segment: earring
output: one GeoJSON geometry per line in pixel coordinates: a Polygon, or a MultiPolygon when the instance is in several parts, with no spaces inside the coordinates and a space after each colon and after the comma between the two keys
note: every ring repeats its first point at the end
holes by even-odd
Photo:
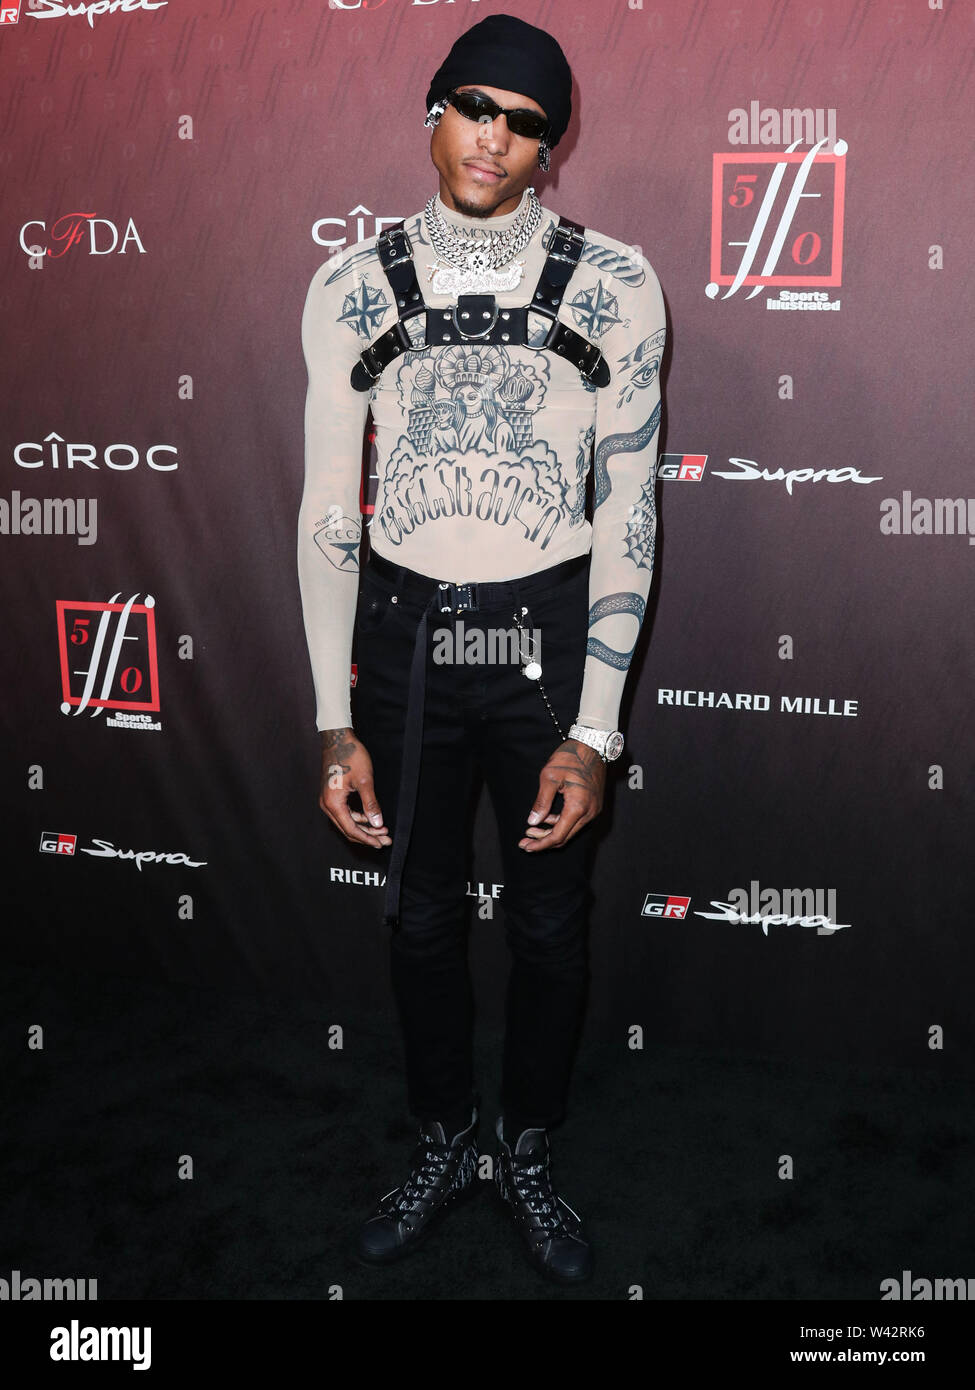
{"type": "Polygon", "coordinates": [[[550,145],[543,139],[539,141],[538,161],[539,167],[544,171],[550,170],[550,145]]]}
{"type": "Polygon", "coordinates": [[[432,105],[424,121],[424,126],[432,128],[438,125],[441,117],[446,109],[447,102],[442,99],[432,105]]]}

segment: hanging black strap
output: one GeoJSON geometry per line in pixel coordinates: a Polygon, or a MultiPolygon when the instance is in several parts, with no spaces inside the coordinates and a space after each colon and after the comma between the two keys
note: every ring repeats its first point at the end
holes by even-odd
{"type": "Polygon", "coordinates": [[[566,288],[579,260],[584,242],[585,227],[567,218],[562,216],[550,241],[547,256],[529,308],[552,319],[550,329],[541,347],[560,353],[575,365],[583,375],[597,387],[608,385],[611,378],[610,368],[600,350],[572,328],[558,321],[557,316],[566,288]]]}
{"type": "Polygon", "coordinates": [[[431,308],[424,303],[416,276],[410,240],[401,221],[377,237],[377,252],[396,299],[398,320],[361,354],[352,371],[351,383],[356,391],[368,390],[386,367],[401,354],[415,348],[404,322],[419,313],[425,313],[425,346],[484,343],[519,346],[528,346],[528,314],[530,310],[551,320],[546,338],[536,347],[557,352],[573,364],[597,388],[608,384],[611,378],[610,367],[597,346],[556,318],[567,286],[582,252],[585,228],[563,216],[552,235],[538,283],[529,305],[501,309],[494,294],[459,294],[456,305],[449,308],[431,308]]]}
{"type": "Polygon", "coordinates": [[[416,276],[412,245],[402,220],[379,234],[376,244],[377,253],[396,300],[398,320],[372,344],[363,351],[351,374],[351,384],[356,391],[367,391],[389,363],[413,346],[405,322],[426,309],[416,276]]]}

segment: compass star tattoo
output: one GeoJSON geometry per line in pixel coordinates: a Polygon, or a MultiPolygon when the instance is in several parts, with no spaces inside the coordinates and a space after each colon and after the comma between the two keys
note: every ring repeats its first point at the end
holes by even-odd
{"type": "Polygon", "coordinates": [[[345,296],[339,321],[349,324],[359,336],[369,339],[385,315],[389,302],[383,290],[371,287],[363,278],[356,289],[345,296]]]}
{"type": "Polygon", "coordinates": [[[569,304],[577,323],[591,339],[600,337],[616,324],[630,322],[621,318],[619,314],[619,303],[617,297],[606,290],[601,280],[593,287],[582,290],[569,304]]]}

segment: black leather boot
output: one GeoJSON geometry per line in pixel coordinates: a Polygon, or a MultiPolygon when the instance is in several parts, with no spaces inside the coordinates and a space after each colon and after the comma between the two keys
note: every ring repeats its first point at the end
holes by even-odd
{"type": "Polygon", "coordinates": [[[503,1118],[498,1118],[496,1129],[498,1142],[495,1167],[497,1189],[526,1245],[530,1262],[548,1278],[563,1284],[582,1282],[590,1278],[593,1271],[592,1251],[580,1217],[553,1189],[551,1179],[550,1149],[547,1130],[540,1128],[526,1129],[518,1137],[513,1149],[503,1136],[503,1118]]]}
{"type": "Polygon", "coordinates": [[[389,1263],[412,1253],[421,1246],[433,1228],[450,1209],[476,1195],[480,1187],[477,1171],[479,1154],[477,1140],[478,1112],[475,1106],[470,1125],[447,1142],[442,1123],[434,1121],[422,1126],[411,1160],[410,1173],[404,1183],[383,1196],[358,1233],[354,1254],[360,1262],[372,1265],[389,1263]]]}

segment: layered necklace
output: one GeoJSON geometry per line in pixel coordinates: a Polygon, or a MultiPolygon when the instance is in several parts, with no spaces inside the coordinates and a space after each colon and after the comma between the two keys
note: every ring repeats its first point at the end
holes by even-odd
{"type": "Polygon", "coordinates": [[[460,293],[494,293],[515,288],[523,277],[525,262],[512,259],[529,243],[541,220],[541,204],[531,186],[522,208],[510,226],[502,230],[458,227],[444,219],[438,208],[435,194],[426,204],[424,213],[438,262],[430,268],[428,276],[434,293],[454,296],[460,293]]]}

